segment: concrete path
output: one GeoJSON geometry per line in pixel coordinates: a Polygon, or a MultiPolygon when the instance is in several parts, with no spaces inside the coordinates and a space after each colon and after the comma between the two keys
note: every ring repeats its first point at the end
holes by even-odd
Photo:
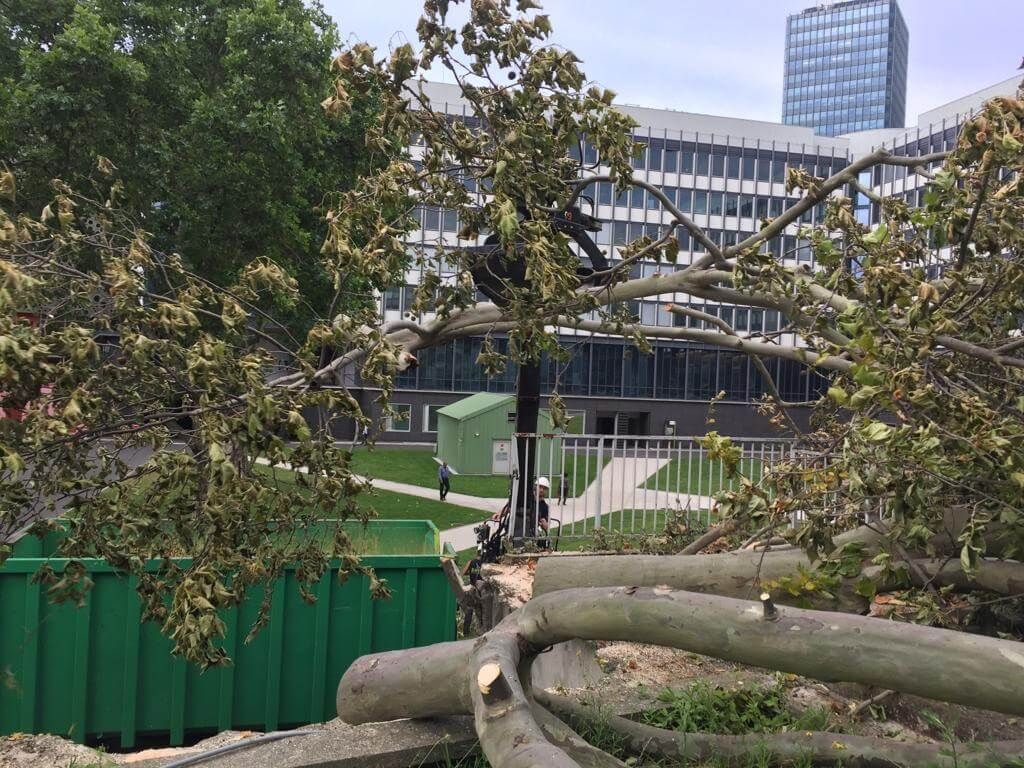
{"type": "MultiPolygon", "coordinates": [[[[506,499],[481,497],[458,493],[450,492],[445,500],[459,506],[477,509],[490,514],[501,509],[506,499]]],[[[373,488],[440,501],[438,490],[417,485],[379,479],[372,479],[373,488]]],[[[273,465],[274,467],[307,474],[309,470],[306,466],[295,467],[285,461],[273,465]]],[[[260,456],[256,461],[261,464],[267,466],[271,465],[270,461],[260,456]]],[[[352,475],[360,481],[366,481],[370,478],[358,475],[352,475]]]]}

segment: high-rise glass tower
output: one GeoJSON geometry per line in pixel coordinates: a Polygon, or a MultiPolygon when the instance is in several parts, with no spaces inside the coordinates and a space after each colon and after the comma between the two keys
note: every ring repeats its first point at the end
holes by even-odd
{"type": "Polygon", "coordinates": [[[783,109],[783,123],[813,128],[816,133],[829,136],[879,128],[904,126],[908,48],[908,31],[896,0],[849,0],[810,8],[787,17],[783,109]]]}

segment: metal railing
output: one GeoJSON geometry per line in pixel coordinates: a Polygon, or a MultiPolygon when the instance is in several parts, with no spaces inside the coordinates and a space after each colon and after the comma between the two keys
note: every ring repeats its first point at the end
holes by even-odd
{"type": "MultiPolygon", "coordinates": [[[[696,524],[709,525],[715,517],[714,494],[738,486],[738,481],[728,476],[722,459],[711,458],[698,437],[618,435],[515,434],[512,473],[518,478],[519,443],[526,441],[526,466],[534,466],[534,478],[547,477],[551,485],[546,500],[552,532],[557,528],[558,536],[577,537],[591,535],[596,528],[623,534],[653,533],[662,530],[669,515],[684,515],[696,524]]],[[[756,480],[774,463],[796,457],[794,441],[771,438],[733,438],[733,445],[741,450],[741,473],[756,480]]],[[[535,483],[527,499],[517,499],[517,483],[513,483],[512,510],[524,510],[517,519],[526,524],[511,535],[531,539],[539,524],[541,491],[535,483]]]]}

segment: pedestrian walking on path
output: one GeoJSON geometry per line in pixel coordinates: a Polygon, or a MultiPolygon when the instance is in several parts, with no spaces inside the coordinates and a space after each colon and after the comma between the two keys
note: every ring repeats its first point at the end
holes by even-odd
{"type": "Polygon", "coordinates": [[[444,502],[450,490],[450,477],[451,471],[446,461],[444,460],[438,470],[440,500],[444,502]]]}
{"type": "Polygon", "coordinates": [[[559,493],[559,504],[563,506],[565,505],[567,497],[567,491],[568,481],[565,473],[562,473],[560,478],[559,493]]]}

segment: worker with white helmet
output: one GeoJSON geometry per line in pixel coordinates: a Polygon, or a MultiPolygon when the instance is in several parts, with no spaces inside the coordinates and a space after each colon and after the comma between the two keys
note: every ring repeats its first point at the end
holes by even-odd
{"type": "MultiPolygon", "coordinates": [[[[531,510],[536,499],[536,518],[538,527],[546,534],[549,526],[549,511],[546,499],[551,489],[550,481],[546,476],[540,476],[535,483],[535,494],[531,494],[526,503],[526,508],[531,510]]],[[[507,503],[500,512],[494,513],[491,517],[491,521],[498,521],[501,517],[509,512],[509,506],[507,503]]],[[[533,516],[528,513],[528,520],[533,516]]]]}
{"type": "Polygon", "coordinates": [[[548,505],[546,499],[551,489],[550,482],[547,477],[541,475],[536,482],[537,516],[537,524],[545,533],[548,531],[549,519],[548,505]]]}

